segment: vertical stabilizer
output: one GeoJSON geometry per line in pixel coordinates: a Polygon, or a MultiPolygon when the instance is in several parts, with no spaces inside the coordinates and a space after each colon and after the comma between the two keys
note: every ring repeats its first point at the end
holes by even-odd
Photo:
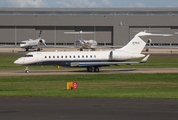
{"type": "Polygon", "coordinates": [[[150,39],[150,37],[155,36],[173,36],[170,34],[157,34],[147,33],[144,31],[145,32],[140,32],[134,36],[134,37],[128,44],[123,47],[119,49],[115,49],[117,50],[121,50],[127,52],[129,52],[135,54],[140,54],[144,48],[146,44],[145,40],[146,41],[150,39]]]}

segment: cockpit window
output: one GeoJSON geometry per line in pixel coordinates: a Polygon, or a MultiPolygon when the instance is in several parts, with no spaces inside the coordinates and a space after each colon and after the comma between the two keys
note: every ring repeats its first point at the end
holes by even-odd
{"type": "Polygon", "coordinates": [[[26,55],[23,57],[33,57],[33,55],[26,55]]]}
{"type": "Polygon", "coordinates": [[[26,42],[22,42],[19,44],[26,44],[26,42]]]}

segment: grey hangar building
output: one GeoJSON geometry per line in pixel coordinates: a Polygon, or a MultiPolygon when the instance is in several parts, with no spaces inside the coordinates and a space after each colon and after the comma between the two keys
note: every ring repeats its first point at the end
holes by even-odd
{"type": "Polygon", "coordinates": [[[139,31],[145,31],[157,34],[173,34],[173,36],[167,37],[155,37],[151,38],[152,42],[156,45],[178,45],[178,8],[0,8],[0,44],[18,45],[21,41],[31,39],[36,39],[38,36],[39,30],[43,30],[41,37],[46,40],[46,45],[74,45],[75,40],[81,39],[81,35],[68,35],[63,32],[73,32],[77,31],[90,32],[96,32],[93,34],[88,34],[83,36],[85,40],[93,39],[97,41],[99,45],[124,45],[128,43],[139,31]]]}

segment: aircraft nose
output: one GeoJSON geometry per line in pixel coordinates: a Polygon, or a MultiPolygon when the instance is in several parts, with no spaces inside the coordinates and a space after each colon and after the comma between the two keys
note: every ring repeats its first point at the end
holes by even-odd
{"type": "Polygon", "coordinates": [[[14,64],[18,64],[19,65],[23,63],[18,59],[15,61],[14,60],[14,64]]]}
{"type": "Polygon", "coordinates": [[[18,64],[18,60],[17,60],[13,62],[15,63],[13,64],[18,64]]]}

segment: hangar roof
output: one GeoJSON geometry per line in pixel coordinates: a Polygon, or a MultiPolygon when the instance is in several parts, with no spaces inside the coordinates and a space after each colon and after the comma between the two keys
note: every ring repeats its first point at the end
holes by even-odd
{"type": "Polygon", "coordinates": [[[146,15],[165,15],[178,14],[178,8],[0,8],[0,15],[7,15],[5,14],[12,15],[79,15],[77,14],[82,15],[146,15]]]}

